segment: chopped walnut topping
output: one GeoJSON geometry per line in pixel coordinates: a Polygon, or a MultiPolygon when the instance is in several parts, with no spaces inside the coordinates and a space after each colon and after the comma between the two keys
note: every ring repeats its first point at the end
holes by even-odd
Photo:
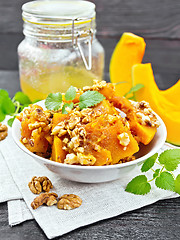
{"type": "Polygon", "coordinates": [[[77,157],[78,161],[81,165],[94,165],[95,161],[96,163],[96,158],[92,155],[91,154],[85,155],[81,153],[77,153],[77,157]]]}
{"type": "Polygon", "coordinates": [[[125,147],[129,145],[130,141],[129,135],[126,133],[122,133],[117,136],[121,145],[125,147]]]}
{"type": "Polygon", "coordinates": [[[42,127],[42,128],[46,126],[46,123],[42,122],[37,122],[37,121],[34,123],[30,123],[28,124],[28,128],[31,130],[37,129],[41,127],[42,127]]]}
{"type": "Polygon", "coordinates": [[[34,139],[39,133],[39,130],[38,129],[34,129],[31,134],[31,135],[34,139]]]}
{"type": "Polygon", "coordinates": [[[69,120],[68,127],[70,130],[74,129],[74,128],[77,124],[78,123],[80,122],[80,117],[76,117],[72,116],[69,120]]]}
{"type": "Polygon", "coordinates": [[[82,123],[87,123],[91,122],[92,117],[91,116],[87,116],[82,119],[82,123]]]}
{"type": "Polygon", "coordinates": [[[75,137],[74,136],[68,144],[68,146],[72,149],[79,147],[80,144],[78,136],[75,137]]]}
{"type": "Polygon", "coordinates": [[[114,116],[110,114],[108,114],[108,121],[111,125],[112,124],[117,120],[117,116],[114,116]]]}
{"type": "Polygon", "coordinates": [[[30,139],[29,142],[29,143],[33,148],[34,146],[34,139],[30,139]]]}
{"type": "Polygon", "coordinates": [[[22,137],[22,141],[25,145],[26,144],[28,143],[28,139],[24,137],[23,139],[22,137]]]}
{"type": "Polygon", "coordinates": [[[94,146],[94,150],[98,152],[102,151],[101,150],[101,149],[100,145],[96,144],[94,146]]]}
{"type": "Polygon", "coordinates": [[[57,125],[57,126],[54,127],[52,131],[51,135],[57,135],[62,128],[61,127],[57,125]]]}
{"type": "Polygon", "coordinates": [[[7,137],[8,133],[8,127],[7,126],[2,124],[1,122],[0,125],[0,141],[5,139],[7,137]]]}
{"type": "Polygon", "coordinates": [[[142,125],[147,125],[153,127],[158,127],[160,124],[158,120],[157,119],[157,118],[150,107],[149,103],[145,101],[137,102],[130,100],[131,104],[133,105],[136,110],[136,112],[135,112],[139,123],[142,125]]]}
{"type": "Polygon", "coordinates": [[[83,109],[82,109],[80,113],[81,113],[81,117],[84,117],[88,115],[91,115],[92,111],[92,109],[90,108],[85,108],[83,109]]]}
{"type": "Polygon", "coordinates": [[[140,118],[143,124],[145,121],[145,123],[150,121],[150,120],[149,116],[144,115],[142,112],[138,112],[137,111],[136,116],[140,118]]]}
{"type": "Polygon", "coordinates": [[[93,155],[87,154],[89,155],[85,155],[80,152],[77,152],[77,155],[73,154],[75,153],[67,154],[66,156],[66,160],[65,158],[64,163],[68,164],[72,164],[70,165],[74,164],[89,165],[94,165],[95,161],[96,163],[96,159],[93,155]]]}
{"type": "Polygon", "coordinates": [[[63,141],[63,143],[67,144],[69,141],[69,139],[68,138],[64,138],[63,141]]]}
{"type": "Polygon", "coordinates": [[[73,110],[67,106],[66,108],[65,106],[65,110],[69,113],[73,110]]]}
{"type": "Polygon", "coordinates": [[[73,165],[71,164],[77,164],[78,163],[77,156],[73,153],[69,154],[66,155],[66,160],[65,158],[64,163],[69,164],[73,165]]]}
{"type": "Polygon", "coordinates": [[[64,136],[67,132],[67,130],[61,129],[60,130],[58,134],[58,137],[64,136]]]}
{"type": "Polygon", "coordinates": [[[37,209],[40,206],[44,204],[48,205],[46,206],[51,206],[57,203],[57,199],[58,195],[55,193],[42,193],[38,196],[37,196],[31,204],[31,206],[33,209],[37,209]]]}
{"type": "Polygon", "coordinates": [[[84,153],[84,148],[82,147],[78,147],[76,150],[77,152],[84,153]]]}
{"type": "Polygon", "coordinates": [[[135,160],[135,156],[128,156],[130,157],[126,157],[120,160],[118,163],[119,164],[132,161],[135,160]]]}
{"type": "Polygon", "coordinates": [[[65,195],[61,196],[57,204],[58,209],[71,210],[75,208],[76,208],[80,207],[82,203],[82,199],[78,196],[74,194],[63,194],[65,195]]]}
{"type": "Polygon", "coordinates": [[[93,80],[93,85],[91,86],[87,86],[83,87],[83,91],[94,90],[92,91],[97,91],[103,88],[107,85],[106,81],[93,80]]]}
{"type": "Polygon", "coordinates": [[[82,127],[78,129],[79,131],[79,135],[83,138],[85,138],[87,134],[85,129],[82,127]]]}
{"type": "Polygon", "coordinates": [[[34,119],[35,117],[38,121],[42,122],[46,122],[47,118],[45,114],[41,108],[36,108],[33,113],[34,115],[34,119]]]}
{"type": "Polygon", "coordinates": [[[44,176],[42,177],[38,177],[34,176],[31,181],[28,185],[32,193],[33,192],[34,194],[38,194],[42,192],[42,191],[49,192],[50,190],[53,186],[51,182],[48,178],[44,176]]]}

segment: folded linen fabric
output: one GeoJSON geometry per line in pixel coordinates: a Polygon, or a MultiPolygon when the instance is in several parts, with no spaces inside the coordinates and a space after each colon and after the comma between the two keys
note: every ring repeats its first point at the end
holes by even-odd
{"type": "MultiPolygon", "coordinates": [[[[176,197],[180,195],[171,192],[162,190],[152,186],[152,189],[150,193],[144,196],[135,195],[125,192],[124,189],[128,182],[134,177],[140,173],[138,166],[132,173],[131,176],[122,179],[107,183],[95,184],[89,184],[77,183],[62,179],[57,175],[35,162],[32,157],[28,156],[17,147],[14,142],[11,135],[11,129],[9,135],[0,145],[0,150],[12,175],[12,177],[18,188],[30,212],[49,239],[62,235],[82,226],[83,226],[127,212],[153,203],[161,199],[176,197]],[[81,197],[83,201],[82,206],[71,211],[60,210],[55,206],[48,207],[42,206],[35,210],[31,209],[31,203],[36,196],[28,189],[28,182],[31,180],[32,176],[48,176],[54,185],[52,191],[57,193],[60,196],[67,193],[71,193],[76,194],[81,197]]],[[[27,207],[21,202],[13,201],[8,203],[8,208],[11,213],[10,220],[11,225],[15,225],[12,223],[18,223],[31,217],[30,213],[24,209],[27,207]],[[16,209],[16,214],[13,216],[12,208],[13,204],[21,204],[16,209]],[[23,216],[23,211],[27,212],[24,215],[26,219],[23,216]]],[[[176,172],[180,172],[179,168],[176,172]]]]}
{"type": "Polygon", "coordinates": [[[9,200],[18,199],[22,199],[22,196],[18,189],[18,188],[13,179],[8,167],[4,158],[0,151],[0,203],[5,202],[9,200]]]}
{"type": "Polygon", "coordinates": [[[8,201],[8,216],[9,224],[10,226],[14,226],[21,223],[26,221],[29,220],[33,219],[33,217],[24,200],[20,199],[18,200],[14,200],[8,201]]]}

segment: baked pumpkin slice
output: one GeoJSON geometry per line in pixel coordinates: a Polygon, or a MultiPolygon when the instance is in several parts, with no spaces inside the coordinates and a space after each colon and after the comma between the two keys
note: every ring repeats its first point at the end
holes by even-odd
{"type": "Polygon", "coordinates": [[[138,142],[135,140],[127,126],[125,124],[123,119],[118,115],[114,116],[109,114],[103,114],[92,122],[84,126],[85,130],[87,134],[86,139],[87,139],[86,143],[84,147],[85,151],[85,154],[91,154],[96,157],[96,161],[95,165],[97,166],[113,164],[117,164],[120,160],[130,156],[139,151],[138,142]],[[103,154],[103,157],[100,156],[100,153],[103,154]],[[108,154],[111,153],[111,157],[110,154],[108,154]],[[99,153],[99,158],[98,156],[99,153]]]}
{"type": "Polygon", "coordinates": [[[103,88],[100,91],[114,106],[122,111],[126,114],[126,119],[128,120],[130,127],[130,129],[133,135],[137,141],[142,143],[145,145],[149,144],[153,138],[157,130],[158,125],[159,127],[159,122],[158,122],[156,117],[153,113],[152,110],[147,102],[143,101],[139,102],[131,101],[127,99],[124,97],[115,95],[113,84],[109,83],[103,88]]]}

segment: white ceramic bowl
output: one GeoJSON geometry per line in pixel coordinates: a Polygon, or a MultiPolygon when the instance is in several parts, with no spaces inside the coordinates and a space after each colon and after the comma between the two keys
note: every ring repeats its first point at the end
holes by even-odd
{"type": "MultiPolygon", "coordinates": [[[[161,124],[156,133],[151,143],[146,146],[142,145],[140,147],[140,151],[135,154],[136,160],[129,162],[120,164],[105,166],[86,166],[72,165],[64,164],[48,160],[35,154],[31,152],[20,142],[21,134],[20,130],[21,124],[19,120],[15,119],[12,128],[12,132],[13,138],[17,145],[26,153],[33,157],[37,162],[46,167],[51,171],[59,175],[63,178],[68,179],[74,181],[86,183],[96,183],[112,181],[117,179],[122,178],[128,174],[131,174],[131,171],[135,169],[139,165],[148,158],[157,152],[163,145],[166,139],[167,133],[165,125],[161,118],[156,114],[158,119],[161,124]]],[[[43,107],[44,105],[42,101],[37,104],[43,107]]]]}

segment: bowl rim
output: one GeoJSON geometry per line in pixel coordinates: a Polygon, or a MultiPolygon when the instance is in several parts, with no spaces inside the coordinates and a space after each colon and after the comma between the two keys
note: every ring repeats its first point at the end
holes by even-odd
{"type": "MultiPolygon", "coordinates": [[[[155,154],[164,144],[166,140],[167,134],[167,130],[165,125],[163,121],[159,116],[157,113],[153,112],[156,116],[157,118],[160,123],[160,127],[157,128],[157,130],[160,128],[162,128],[161,132],[162,131],[163,132],[161,141],[160,142],[157,147],[152,148],[152,150],[148,153],[132,161],[118,164],[101,166],[87,166],[77,165],[73,165],[62,163],[56,162],[49,159],[44,158],[35,154],[30,151],[21,143],[20,139],[18,139],[17,134],[17,129],[20,130],[18,126],[20,125],[20,121],[16,118],[13,123],[12,128],[12,135],[13,139],[19,148],[25,152],[27,154],[34,158],[36,158],[41,161],[48,164],[65,168],[81,170],[83,169],[90,170],[104,170],[118,168],[122,168],[133,165],[137,164],[147,159],[155,154]]],[[[43,99],[42,101],[35,103],[37,104],[44,101],[43,99]]]]}

